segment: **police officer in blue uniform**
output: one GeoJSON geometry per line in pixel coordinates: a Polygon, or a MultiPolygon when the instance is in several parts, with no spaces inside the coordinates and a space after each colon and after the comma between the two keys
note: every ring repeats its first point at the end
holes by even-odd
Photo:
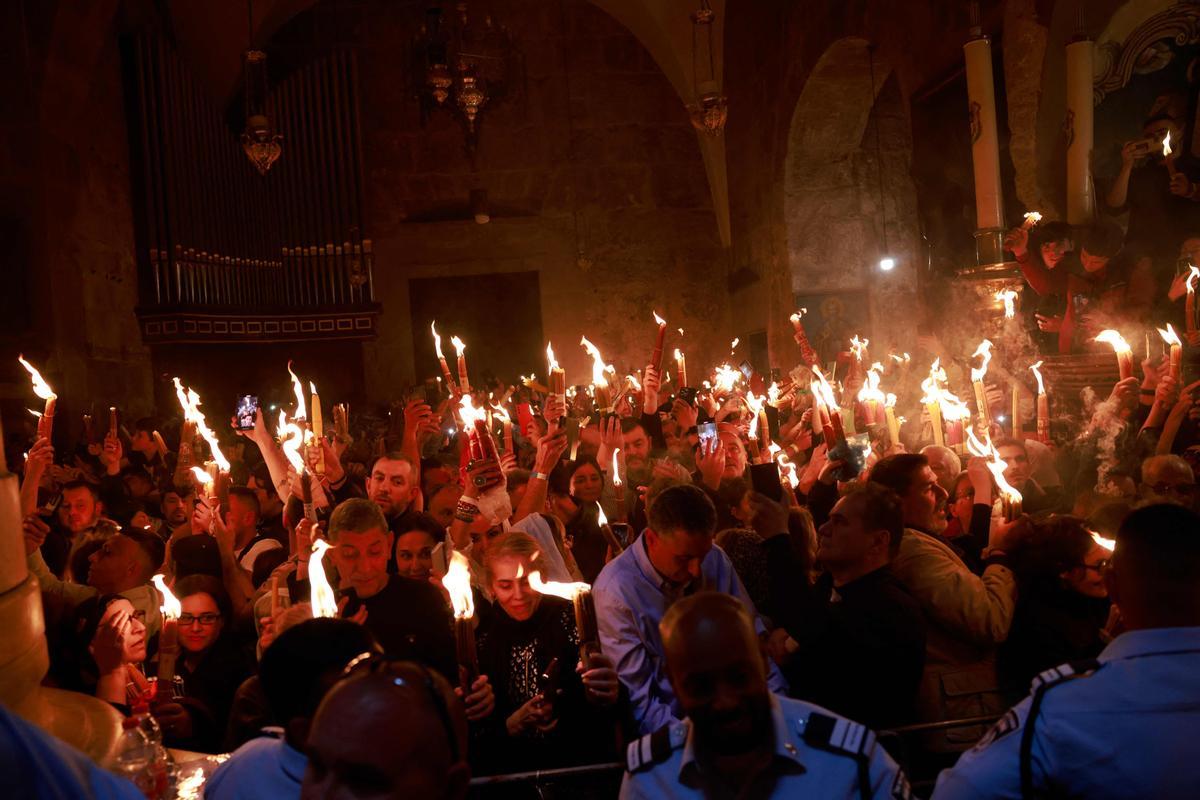
{"type": "Polygon", "coordinates": [[[717,798],[732,797],[908,798],[910,793],[905,776],[867,728],[811,704],[772,694],[768,688],[766,663],[749,614],[736,598],[718,592],[701,592],[677,601],[666,613],[660,626],[671,684],[687,717],[681,722],[673,722],[629,744],[621,798],[717,798]]]}
{"type": "Polygon", "coordinates": [[[1200,516],[1183,507],[1163,504],[1142,508],[1130,514],[1120,528],[1105,579],[1112,602],[1119,609],[1123,630],[1094,661],[1069,664],[1046,671],[1034,681],[1031,695],[1008,712],[956,766],[940,775],[933,800],[965,798],[1026,798],[1050,796],[1100,798],[1200,798],[1200,622],[1200,516]]]}

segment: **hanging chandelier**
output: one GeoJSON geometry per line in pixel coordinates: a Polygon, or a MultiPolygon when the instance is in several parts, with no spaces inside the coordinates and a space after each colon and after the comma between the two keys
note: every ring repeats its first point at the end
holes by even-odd
{"type": "Polygon", "coordinates": [[[248,0],[248,49],[244,52],[243,65],[245,126],[240,139],[245,154],[261,175],[265,176],[281,154],[282,135],[274,131],[268,114],[267,89],[266,54],[262,51],[253,49],[253,23],[252,0],[248,0]]]}
{"type": "Polygon", "coordinates": [[[520,56],[507,29],[494,23],[491,15],[484,15],[481,22],[473,21],[469,15],[467,2],[455,2],[452,15],[447,15],[441,4],[427,7],[425,22],[412,45],[413,74],[418,82],[415,89],[421,103],[423,122],[435,111],[446,110],[457,115],[465,127],[468,149],[473,150],[476,143],[483,111],[494,106],[512,92],[522,65],[520,56]]]}
{"type": "Polygon", "coordinates": [[[690,14],[692,25],[692,50],[693,84],[696,102],[686,105],[692,125],[699,131],[712,136],[721,136],[728,116],[728,98],[720,92],[715,73],[715,60],[713,44],[713,24],[716,16],[708,0],[701,0],[701,6],[690,14]],[[707,63],[707,70],[702,70],[701,65],[707,63]]]}

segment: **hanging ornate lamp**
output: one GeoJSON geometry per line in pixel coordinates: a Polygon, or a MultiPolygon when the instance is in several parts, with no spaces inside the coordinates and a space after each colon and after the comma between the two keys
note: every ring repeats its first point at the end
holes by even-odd
{"type": "Polygon", "coordinates": [[[267,88],[266,55],[263,51],[253,49],[253,23],[252,0],[248,4],[249,38],[249,49],[245,51],[243,64],[245,119],[245,127],[241,137],[241,144],[248,158],[260,173],[264,176],[281,155],[282,135],[273,131],[267,108],[267,88]]]}
{"type": "Polygon", "coordinates": [[[700,8],[692,12],[690,16],[693,25],[692,38],[693,84],[697,102],[687,105],[691,122],[696,129],[709,135],[718,136],[722,134],[728,115],[728,98],[720,92],[715,73],[715,58],[713,44],[713,24],[716,16],[708,0],[701,0],[700,8]],[[707,63],[707,69],[702,76],[699,64],[707,63]]]}

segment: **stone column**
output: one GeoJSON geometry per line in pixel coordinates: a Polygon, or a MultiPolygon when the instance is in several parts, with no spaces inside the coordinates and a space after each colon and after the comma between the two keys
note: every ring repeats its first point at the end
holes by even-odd
{"type": "Polygon", "coordinates": [[[1093,70],[1094,45],[1090,39],[1079,38],[1066,46],[1067,115],[1066,124],[1068,143],[1066,158],[1067,195],[1067,221],[1073,225],[1086,225],[1092,222],[1095,212],[1095,198],[1090,166],[1094,135],[1093,70]]]}
{"type": "Polygon", "coordinates": [[[973,28],[973,38],[964,45],[969,106],[977,217],[976,243],[977,263],[981,265],[1003,262],[1002,238],[1005,226],[1001,183],[992,54],[990,41],[979,28],[973,28]]]}

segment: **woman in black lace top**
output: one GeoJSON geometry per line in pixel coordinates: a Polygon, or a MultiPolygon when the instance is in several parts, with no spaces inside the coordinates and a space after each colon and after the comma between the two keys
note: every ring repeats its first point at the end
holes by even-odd
{"type": "Polygon", "coordinates": [[[512,532],[490,544],[487,555],[487,580],[494,597],[496,614],[487,630],[481,634],[477,643],[481,672],[491,677],[496,694],[496,707],[480,747],[472,754],[473,768],[482,773],[507,773],[618,760],[618,723],[626,706],[620,702],[619,681],[612,660],[598,651],[590,653],[587,670],[582,666],[572,602],[532,590],[528,575],[546,570],[536,542],[524,532],[512,532]]]}

